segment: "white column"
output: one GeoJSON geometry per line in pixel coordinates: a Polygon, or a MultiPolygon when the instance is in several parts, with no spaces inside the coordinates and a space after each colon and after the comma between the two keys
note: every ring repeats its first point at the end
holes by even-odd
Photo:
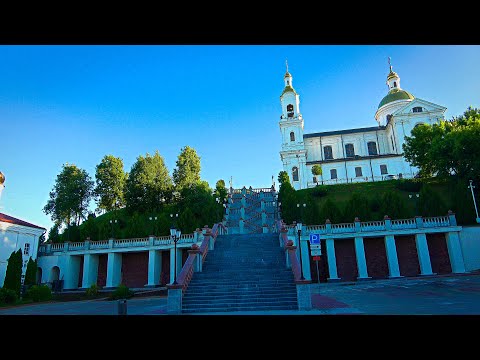
{"type": "MultiPolygon", "coordinates": [[[[183,249],[181,249],[177,247],[177,276],[178,278],[178,274],[181,272],[182,266],[182,257],[183,249]]],[[[213,242],[213,237],[210,237],[211,241],[213,242]]]]}
{"type": "Polygon", "coordinates": [[[77,289],[78,285],[80,269],[80,264],[81,260],[80,256],[76,256],[66,255],[66,261],[64,289],[77,289]]]}
{"type": "Polygon", "coordinates": [[[122,253],[112,252],[108,254],[107,268],[107,272],[106,287],[109,288],[117,287],[120,285],[121,281],[122,253]]]}
{"type": "Polygon", "coordinates": [[[465,268],[464,261],[459,240],[459,232],[447,232],[446,235],[446,240],[450,261],[453,273],[464,273],[466,272],[465,268]]]}
{"type": "Polygon", "coordinates": [[[335,256],[334,240],[332,239],[327,239],[326,241],[327,255],[328,260],[329,276],[328,280],[339,280],[337,272],[336,255],[335,256]]]}
{"type": "MultiPolygon", "coordinates": [[[[305,238],[301,240],[301,245],[302,265],[303,275],[306,280],[311,280],[310,261],[310,255],[309,253],[307,239],[305,238]]],[[[299,249],[297,246],[297,251],[299,251],[299,249]]]]}
{"type": "Polygon", "coordinates": [[[392,235],[386,235],[385,238],[385,243],[386,253],[388,264],[390,276],[388,277],[393,278],[402,277],[400,274],[397,254],[394,236],[392,235]]]}
{"type": "Polygon", "coordinates": [[[97,283],[98,270],[99,256],[91,254],[84,254],[83,276],[82,283],[82,288],[88,288],[92,285],[97,283]]]}
{"type": "Polygon", "coordinates": [[[356,262],[357,260],[358,275],[359,273],[358,279],[368,279],[372,278],[368,276],[367,266],[366,261],[364,247],[363,237],[355,237],[354,244],[355,242],[356,262]]]}
{"type": "Polygon", "coordinates": [[[148,273],[148,281],[147,286],[153,287],[160,284],[160,280],[162,265],[162,255],[161,251],[153,250],[149,250],[148,273]]]}
{"type": "Polygon", "coordinates": [[[419,233],[415,234],[415,238],[417,253],[419,261],[420,268],[421,274],[419,275],[434,275],[432,271],[430,256],[426,237],[426,233],[419,233]]]}
{"type": "Polygon", "coordinates": [[[173,246],[170,250],[170,283],[173,283],[175,278],[174,276],[175,272],[174,264],[175,258],[175,250],[173,246]]]}

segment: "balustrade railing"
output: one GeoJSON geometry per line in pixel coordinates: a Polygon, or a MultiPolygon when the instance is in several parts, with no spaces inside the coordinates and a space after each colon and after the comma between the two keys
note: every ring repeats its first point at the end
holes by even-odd
{"type": "Polygon", "coordinates": [[[71,250],[81,250],[85,248],[85,243],[83,242],[71,242],[73,243],[69,243],[68,249],[71,250]]]}
{"type": "Polygon", "coordinates": [[[374,231],[385,230],[385,223],[382,221],[370,221],[368,222],[361,222],[360,226],[361,230],[362,231],[366,232],[367,231],[374,231]]]}
{"type": "Polygon", "coordinates": [[[296,247],[288,246],[288,238],[287,233],[281,230],[286,227],[282,220],[277,220],[277,228],[279,229],[283,247],[287,252],[286,256],[288,257],[292,272],[293,272],[295,282],[298,284],[307,283],[312,282],[308,280],[301,280],[301,272],[300,263],[296,255],[296,247]]]}
{"type": "Polygon", "coordinates": [[[92,241],[90,244],[89,248],[92,249],[102,249],[109,248],[109,241],[107,240],[102,240],[100,241],[92,241]]]}
{"type": "Polygon", "coordinates": [[[148,237],[146,238],[140,238],[126,239],[122,239],[114,240],[113,242],[113,246],[114,248],[135,247],[141,247],[148,246],[149,244],[149,239],[148,237]]]}
{"type": "Polygon", "coordinates": [[[306,226],[306,230],[307,232],[312,233],[322,234],[326,233],[326,229],[325,225],[312,225],[310,226],[306,226]]]}
{"type": "Polygon", "coordinates": [[[424,217],[423,220],[423,226],[428,228],[432,227],[436,227],[449,226],[449,217],[447,216],[443,216],[439,217],[424,217]]]}
{"type": "Polygon", "coordinates": [[[355,230],[355,224],[353,223],[341,223],[337,224],[332,224],[331,229],[333,234],[334,233],[343,233],[354,232],[355,230]]]}
{"type": "Polygon", "coordinates": [[[415,219],[397,219],[391,221],[391,229],[394,230],[409,229],[413,229],[417,228],[417,223],[416,225],[415,219]]]}

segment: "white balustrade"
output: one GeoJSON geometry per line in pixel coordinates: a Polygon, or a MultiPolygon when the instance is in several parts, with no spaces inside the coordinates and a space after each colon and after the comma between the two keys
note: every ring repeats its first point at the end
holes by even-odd
{"type": "Polygon", "coordinates": [[[437,227],[450,226],[449,220],[448,216],[441,216],[437,217],[424,217],[423,220],[423,226],[431,228],[432,227],[437,227]]]}
{"type": "Polygon", "coordinates": [[[306,229],[307,233],[325,234],[326,232],[326,226],[324,225],[314,225],[310,226],[306,226],[306,229]]]}
{"type": "Polygon", "coordinates": [[[392,230],[410,229],[414,229],[417,228],[416,221],[415,223],[415,219],[399,219],[395,220],[391,220],[391,226],[392,230]]]}
{"type": "Polygon", "coordinates": [[[100,249],[109,248],[109,241],[107,240],[104,240],[100,241],[92,241],[90,244],[90,249],[100,249]]]}
{"type": "Polygon", "coordinates": [[[122,239],[114,240],[113,247],[116,248],[133,247],[137,247],[148,246],[149,244],[149,239],[147,238],[133,238],[131,239],[122,239]]]}
{"type": "Polygon", "coordinates": [[[53,251],[59,251],[63,250],[64,244],[65,243],[54,243],[56,244],[52,244],[51,249],[53,251]]]}
{"type": "Polygon", "coordinates": [[[355,232],[355,224],[353,223],[341,223],[339,224],[332,224],[332,233],[344,233],[355,232]]]}
{"type": "Polygon", "coordinates": [[[83,242],[72,242],[74,243],[69,243],[69,250],[79,250],[84,249],[85,245],[85,243],[83,242]]]}
{"type": "Polygon", "coordinates": [[[382,221],[371,221],[369,222],[361,222],[361,230],[362,232],[373,231],[378,231],[385,230],[385,223],[382,221]]]}

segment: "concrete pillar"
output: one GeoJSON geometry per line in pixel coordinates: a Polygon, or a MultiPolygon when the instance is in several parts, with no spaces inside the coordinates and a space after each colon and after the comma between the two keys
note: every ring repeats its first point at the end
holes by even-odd
{"type": "Polygon", "coordinates": [[[148,280],[147,287],[154,287],[160,285],[161,278],[162,260],[162,252],[157,250],[149,250],[148,271],[148,280]]]}
{"type": "Polygon", "coordinates": [[[397,252],[395,242],[394,236],[392,235],[386,235],[385,238],[385,245],[389,271],[389,277],[391,278],[395,278],[402,277],[400,274],[398,260],[397,252]]]}
{"type": "Polygon", "coordinates": [[[79,256],[66,255],[66,263],[64,284],[63,289],[78,289],[78,284],[80,271],[80,267],[81,257],[79,256]]]}
{"type": "Polygon", "coordinates": [[[368,279],[372,278],[368,276],[367,266],[366,262],[364,246],[363,237],[355,237],[354,244],[355,242],[355,247],[356,257],[358,272],[359,275],[357,280],[368,279]]]}
{"type": "Polygon", "coordinates": [[[266,224],[265,223],[262,227],[262,233],[268,233],[268,225],[266,224]]]}
{"type": "Polygon", "coordinates": [[[415,216],[416,227],[420,229],[424,227],[423,220],[424,219],[420,216],[415,216]]]}
{"type": "Polygon", "coordinates": [[[415,238],[417,253],[419,261],[420,268],[421,274],[419,275],[434,275],[432,271],[430,256],[427,243],[426,234],[424,233],[418,233],[420,234],[415,234],[415,238]]]}
{"type": "Polygon", "coordinates": [[[82,283],[82,288],[88,288],[92,285],[97,283],[99,256],[92,254],[84,254],[83,276],[82,283]]]}
{"type": "MultiPolygon", "coordinates": [[[[301,240],[302,265],[303,275],[306,280],[311,280],[310,261],[310,256],[308,246],[308,241],[306,238],[301,240]]],[[[297,248],[297,252],[301,251],[299,250],[301,249],[297,248]]]]}
{"type": "Polygon", "coordinates": [[[122,253],[113,252],[108,253],[107,267],[107,271],[106,288],[112,288],[120,286],[121,281],[122,253]]]}
{"type": "Polygon", "coordinates": [[[327,255],[328,260],[329,276],[328,280],[330,281],[341,280],[338,277],[337,271],[336,258],[334,246],[334,240],[332,239],[327,239],[326,241],[327,255]]]}
{"type": "MultiPolygon", "coordinates": [[[[182,256],[184,249],[179,249],[177,246],[177,278],[178,276],[178,275],[181,271],[183,266],[182,263],[182,256]]],[[[212,237],[211,240],[212,241],[213,241],[212,237]]]]}
{"type": "Polygon", "coordinates": [[[183,293],[182,295],[183,290],[180,288],[176,289],[168,289],[167,306],[167,313],[170,314],[180,314],[182,310],[182,303],[183,293]]]}
{"type": "Polygon", "coordinates": [[[450,261],[453,273],[466,273],[463,256],[461,251],[461,247],[459,239],[459,232],[447,232],[446,235],[446,240],[450,261]]]}
{"type": "Polygon", "coordinates": [[[296,285],[297,293],[297,301],[299,310],[311,310],[312,308],[311,295],[311,288],[310,284],[298,284],[296,285]]]}

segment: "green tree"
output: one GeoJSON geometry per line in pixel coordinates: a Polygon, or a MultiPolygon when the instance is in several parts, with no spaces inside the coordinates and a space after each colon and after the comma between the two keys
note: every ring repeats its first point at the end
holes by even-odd
{"type": "Polygon", "coordinates": [[[162,204],[167,201],[171,193],[172,182],[162,156],[156,151],[153,157],[147,153],[146,156],[139,156],[132,167],[126,182],[125,190],[125,197],[127,210],[131,213],[137,211],[142,213],[149,212],[153,212],[161,208],[162,204]]]}
{"type": "Polygon", "coordinates": [[[369,200],[366,196],[361,193],[356,192],[352,193],[349,199],[345,205],[343,216],[343,222],[353,222],[356,216],[362,221],[370,221],[372,220],[369,200]]]}
{"type": "Polygon", "coordinates": [[[124,170],[123,159],[111,155],[106,155],[96,167],[96,171],[95,175],[96,183],[94,193],[97,198],[97,204],[98,208],[106,211],[110,211],[117,209],[125,204],[124,195],[124,191],[127,175],[124,170]]]}
{"type": "Polygon", "coordinates": [[[380,209],[382,216],[387,215],[392,219],[403,219],[409,217],[409,212],[405,202],[404,198],[400,196],[397,192],[391,191],[383,193],[382,197],[380,209]]]}
{"type": "Polygon", "coordinates": [[[280,187],[279,194],[279,200],[281,204],[281,214],[283,219],[286,224],[291,223],[298,220],[296,205],[297,203],[297,195],[295,190],[288,181],[282,183],[280,187]]]}
{"type": "Polygon", "coordinates": [[[175,184],[176,190],[179,191],[186,186],[195,184],[200,181],[200,157],[197,155],[196,150],[186,145],[181,151],[176,162],[176,167],[173,172],[173,180],[175,184]]]}
{"type": "Polygon", "coordinates": [[[421,177],[437,176],[445,178],[455,175],[463,179],[479,179],[480,169],[480,140],[480,110],[475,108],[469,107],[462,116],[456,117],[448,121],[443,120],[438,124],[429,125],[425,124],[417,126],[412,130],[410,137],[406,137],[403,149],[405,158],[413,165],[420,168],[420,173],[421,177]]]}
{"type": "Polygon", "coordinates": [[[317,164],[314,164],[312,168],[312,173],[316,178],[317,181],[316,182],[318,186],[318,176],[322,176],[322,185],[323,183],[323,173],[321,165],[317,164]]]}
{"type": "Polygon", "coordinates": [[[287,172],[285,171],[280,171],[278,177],[278,182],[280,186],[280,188],[283,183],[290,183],[289,177],[287,172]]]}
{"type": "Polygon", "coordinates": [[[51,218],[55,223],[68,225],[73,222],[77,225],[84,219],[88,211],[88,206],[93,194],[93,182],[87,172],[72,164],[64,164],[61,172],[57,176],[53,189],[50,193],[50,198],[43,209],[44,213],[51,216],[51,218]]]}
{"type": "Polygon", "coordinates": [[[442,216],[446,215],[448,211],[448,207],[438,193],[433,190],[431,186],[426,184],[422,188],[420,192],[417,207],[418,213],[417,215],[430,217],[435,216],[442,216]]]}
{"type": "Polygon", "coordinates": [[[28,286],[37,284],[36,283],[37,267],[37,261],[32,259],[32,257],[30,257],[28,261],[25,276],[24,285],[28,286]]]}
{"type": "Polygon", "coordinates": [[[94,213],[90,213],[87,218],[87,219],[82,225],[80,229],[80,239],[84,240],[88,237],[93,241],[98,240],[98,231],[98,227],[95,214],[94,213]]]}
{"type": "Polygon", "coordinates": [[[60,236],[59,233],[59,226],[56,222],[49,230],[48,235],[48,241],[53,243],[57,243],[61,242],[60,236]]]}
{"type": "Polygon", "coordinates": [[[458,224],[464,225],[471,224],[476,224],[476,215],[472,197],[471,190],[467,187],[469,186],[469,182],[465,180],[458,179],[457,181],[452,181],[449,185],[449,192],[451,195],[450,208],[455,214],[458,224]]]}
{"type": "Polygon", "coordinates": [[[21,283],[21,279],[23,264],[23,258],[21,249],[16,250],[18,251],[13,251],[10,256],[8,260],[4,283],[3,287],[11,290],[15,291],[18,297],[20,296],[21,283]]]}
{"type": "Polygon", "coordinates": [[[342,220],[342,212],[338,206],[336,204],[331,198],[327,198],[327,200],[326,200],[321,208],[320,215],[319,220],[320,218],[320,223],[325,223],[328,218],[332,223],[340,223],[342,220]]]}

